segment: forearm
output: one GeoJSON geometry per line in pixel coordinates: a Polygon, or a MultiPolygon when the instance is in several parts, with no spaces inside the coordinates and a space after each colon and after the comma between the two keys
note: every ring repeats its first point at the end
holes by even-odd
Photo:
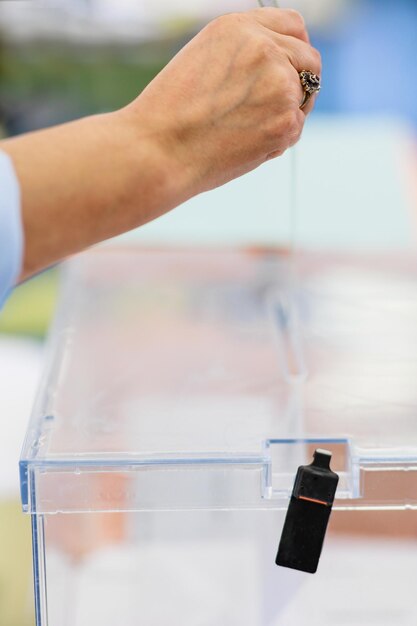
{"type": "Polygon", "coordinates": [[[12,157],[21,186],[22,202],[22,216],[25,239],[24,264],[21,279],[25,278],[66,256],[79,251],[95,243],[134,228],[166,212],[187,198],[189,187],[185,171],[175,171],[169,155],[168,147],[158,140],[145,123],[141,126],[140,121],[131,122],[129,114],[124,111],[92,117],[40,132],[1,142],[0,147],[12,157]]]}
{"type": "Polygon", "coordinates": [[[192,196],[225,183],[253,169],[270,158],[280,155],[300,138],[306,114],[313,107],[313,98],[301,112],[300,106],[303,96],[299,73],[306,68],[317,74],[321,71],[320,54],[311,47],[302,17],[292,11],[265,8],[240,14],[230,14],[213,21],[182,49],[132,104],[117,112],[94,117],[0,143],[0,147],[12,158],[20,182],[25,243],[24,265],[22,279],[69,255],[100,241],[138,226],[168,211],[192,196]]]}

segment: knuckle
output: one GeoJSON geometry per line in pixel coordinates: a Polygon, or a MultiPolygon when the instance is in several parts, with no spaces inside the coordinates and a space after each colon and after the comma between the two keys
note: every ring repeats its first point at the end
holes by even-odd
{"type": "Polygon", "coordinates": [[[317,67],[321,69],[322,63],[321,53],[315,48],[311,48],[311,51],[312,57],[317,67]]]}
{"type": "MultiPolygon", "coordinates": [[[[281,102],[282,106],[286,108],[291,105],[291,95],[294,91],[294,79],[288,72],[284,71],[278,71],[274,73],[276,77],[275,84],[275,95],[277,102],[281,102]]],[[[296,84],[296,88],[298,88],[298,84],[296,84]]]]}
{"type": "Polygon", "coordinates": [[[291,16],[291,18],[296,25],[301,29],[305,30],[306,26],[304,18],[300,12],[295,9],[286,9],[287,13],[291,16]]]}
{"type": "Polygon", "coordinates": [[[283,151],[296,142],[300,136],[302,131],[302,126],[297,111],[291,109],[285,113],[279,115],[273,119],[267,128],[267,135],[266,139],[268,144],[272,147],[273,151],[281,150],[283,151]]]}
{"type": "Polygon", "coordinates": [[[265,59],[269,59],[276,54],[277,48],[275,42],[271,39],[267,37],[262,37],[264,38],[259,39],[257,45],[257,51],[261,58],[265,59]]]}
{"type": "Polygon", "coordinates": [[[291,109],[282,116],[278,126],[277,140],[279,137],[279,144],[285,146],[285,149],[297,142],[302,132],[302,125],[300,122],[300,117],[295,109],[291,109]]]}
{"type": "Polygon", "coordinates": [[[281,102],[284,110],[291,107],[294,92],[300,92],[300,84],[298,75],[294,70],[294,69],[287,59],[284,59],[283,62],[273,67],[273,74],[271,74],[270,80],[274,80],[277,101],[281,102]]]}
{"type": "Polygon", "coordinates": [[[298,137],[301,132],[300,121],[298,111],[292,109],[283,116],[281,124],[281,132],[290,142],[294,137],[298,137]]]}
{"type": "Polygon", "coordinates": [[[275,61],[277,54],[277,47],[275,43],[271,38],[262,36],[257,36],[250,39],[251,45],[248,47],[248,51],[246,55],[246,63],[249,68],[250,65],[253,69],[257,69],[262,72],[262,76],[268,76],[269,77],[271,69],[276,65],[275,61]]]}
{"type": "Polygon", "coordinates": [[[224,30],[225,29],[229,28],[230,18],[230,14],[224,14],[226,15],[221,15],[214,18],[211,22],[210,21],[206,27],[209,31],[215,31],[220,32],[224,30]]]}
{"type": "Polygon", "coordinates": [[[242,24],[245,20],[245,16],[241,13],[235,13],[230,13],[224,14],[215,18],[210,24],[219,29],[224,29],[226,30],[231,29],[235,29],[238,24],[242,24]]]}
{"type": "Polygon", "coordinates": [[[298,126],[294,130],[293,134],[289,136],[289,145],[292,146],[296,144],[299,140],[301,137],[303,129],[304,123],[302,122],[298,122],[298,126]]]}
{"type": "Polygon", "coordinates": [[[266,161],[268,161],[276,158],[281,156],[285,153],[286,149],[282,147],[280,147],[267,154],[266,159],[266,161]]]}

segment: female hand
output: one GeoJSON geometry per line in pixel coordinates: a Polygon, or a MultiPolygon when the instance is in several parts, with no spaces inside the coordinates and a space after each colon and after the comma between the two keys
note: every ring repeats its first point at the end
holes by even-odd
{"type": "Polygon", "coordinates": [[[299,107],[303,94],[299,76],[301,70],[306,69],[320,75],[321,69],[320,54],[310,45],[303,19],[296,11],[271,8],[263,8],[244,13],[230,14],[217,18],[199,33],[166,67],[127,110],[142,128],[144,121],[150,133],[172,156],[174,161],[187,172],[195,193],[217,186],[254,168],[269,158],[280,155],[299,139],[306,115],[312,108],[312,100],[302,112],[299,107]]]}

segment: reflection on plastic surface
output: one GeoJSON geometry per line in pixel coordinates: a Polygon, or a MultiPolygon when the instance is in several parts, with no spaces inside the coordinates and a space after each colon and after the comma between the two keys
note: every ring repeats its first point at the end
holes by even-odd
{"type": "Polygon", "coordinates": [[[195,508],[284,508],[291,489],[290,473],[309,457],[303,441],[311,441],[331,450],[341,439],[347,443],[336,507],[391,508],[417,505],[417,431],[414,425],[417,406],[417,261],[401,256],[362,258],[312,255],[300,256],[297,270],[300,280],[297,291],[288,295],[288,257],[274,251],[194,251],[143,252],[123,250],[91,253],[72,264],[54,333],[49,368],[32,420],[22,458],[22,494],[26,510],[35,510],[29,486],[36,492],[36,511],[141,510],[195,508]],[[279,470],[267,442],[290,442],[294,449],[279,470]],[[400,491],[385,475],[393,471],[408,473],[400,491]],[[375,483],[383,471],[386,488],[382,493],[375,483]],[[114,481],[102,477],[117,474],[114,481]],[[209,488],[220,482],[222,489],[209,488]]]}
{"type": "MultiPolygon", "coordinates": [[[[335,532],[330,522],[330,530],[322,556],[319,573],[315,576],[276,567],[273,561],[277,534],[283,522],[283,514],[271,511],[229,512],[188,511],[162,514],[151,513],[62,515],[45,517],[45,532],[47,548],[48,626],[87,626],[91,624],[135,626],[141,622],[154,626],[167,626],[172,623],[172,615],[179,615],[184,626],[242,626],[290,626],[330,624],[356,626],[373,623],[388,626],[414,626],[417,618],[413,587],[417,573],[415,538],[400,538],[407,513],[403,511],[390,537],[372,537],[369,521],[362,517],[362,535],[355,537],[335,532]],[[80,543],[88,547],[82,554],[64,539],[70,535],[77,536],[80,543]],[[111,524],[124,530],[123,537],[116,538],[111,528],[111,524]],[[107,543],[103,528],[107,524],[107,543]]],[[[416,511],[409,522],[415,525],[416,511]]]]}
{"type": "Polygon", "coordinates": [[[377,624],[415,626],[417,619],[413,587],[416,575],[415,526],[417,509],[417,323],[417,262],[409,257],[355,257],[308,255],[298,257],[297,289],[288,290],[288,256],[273,251],[153,252],[93,252],[72,263],[51,337],[49,363],[28,432],[21,463],[23,508],[32,513],[38,626],[136,625],[167,626],[180,619],[181,626],[302,626],[377,624]],[[319,572],[315,577],[275,567],[276,545],[297,466],[307,463],[315,447],[330,449],[340,481],[319,572]]]}

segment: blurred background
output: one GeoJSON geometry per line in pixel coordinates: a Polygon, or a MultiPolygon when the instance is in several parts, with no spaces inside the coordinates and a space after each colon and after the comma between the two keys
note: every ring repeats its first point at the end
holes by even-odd
{"type": "MultiPolygon", "coordinates": [[[[306,217],[304,239],[308,244],[321,235],[334,213],[338,190],[346,194],[354,186],[356,195],[349,197],[351,232],[377,230],[386,245],[390,239],[410,244],[410,232],[417,232],[414,222],[417,195],[415,181],[415,139],[417,135],[417,82],[414,76],[414,64],[417,53],[417,3],[413,0],[284,0],[281,5],[295,7],[305,15],[314,45],[320,49],[323,59],[323,88],[317,103],[315,119],[299,152],[308,154],[308,174],[322,186],[324,199],[310,221],[306,217]],[[334,154],[340,154],[349,171],[334,165],[334,154]],[[378,211],[385,216],[375,229],[378,211]],[[372,211],[367,219],[365,205],[372,211]],[[359,199],[366,197],[363,207],[359,199]]],[[[27,0],[16,1],[0,0],[0,136],[11,136],[94,113],[112,110],[132,100],[167,62],[208,20],[222,13],[253,8],[256,0],[27,0]]],[[[52,269],[17,289],[0,315],[0,412],[7,434],[0,443],[0,625],[25,626],[34,623],[30,579],[31,556],[29,520],[20,514],[17,461],[42,362],[43,343],[55,303],[58,286],[58,270],[52,269]]]]}

